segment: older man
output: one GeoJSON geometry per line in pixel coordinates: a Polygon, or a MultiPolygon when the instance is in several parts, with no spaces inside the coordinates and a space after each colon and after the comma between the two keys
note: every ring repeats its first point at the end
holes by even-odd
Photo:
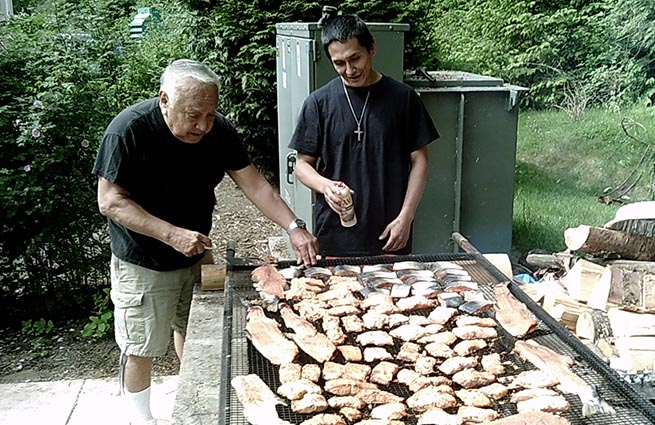
{"type": "Polygon", "coordinates": [[[224,116],[217,112],[220,85],[217,75],[205,64],[189,60],[176,60],[163,71],[158,97],[141,102],[122,111],[107,127],[93,170],[98,177],[98,201],[100,212],[108,218],[112,254],[111,265],[112,297],[115,307],[115,337],[121,351],[121,375],[129,405],[131,424],[157,424],[150,411],[150,390],[152,359],[165,353],[173,329],[176,352],[181,359],[194,282],[199,274],[199,264],[212,243],[209,237],[215,200],[214,190],[226,172],[249,198],[267,217],[287,230],[299,264],[315,264],[318,247],[316,239],[304,229],[304,223],[296,217],[279,195],[254,167],[236,130],[224,116]]]}

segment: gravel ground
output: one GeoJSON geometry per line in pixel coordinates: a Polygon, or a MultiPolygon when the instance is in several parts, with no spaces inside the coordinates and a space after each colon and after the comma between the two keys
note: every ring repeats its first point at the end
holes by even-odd
{"type": "MultiPolygon", "coordinates": [[[[98,340],[81,337],[80,332],[87,321],[86,320],[63,323],[55,323],[55,329],[44,338],[28,338],[19,332],[0,328],[0,383],[7,383],[69,379],[91,379],[116,376],[119,356],[119,351],[112,338],[98,340]]],[[[212,252],[216,262],[220,262],[225,255],[228,240],[232,241],[237,257],[263,257],[268,255],[268,237],[281,235],[279,227],[261,214],[228,177],[216,189],[217,205],[210,237],[217,248],[212,252]]],[[[179,365],[171,342],[165,356],[155,359],[153,371],[154,376],[177,374],[179,370],[179,365]]]]}

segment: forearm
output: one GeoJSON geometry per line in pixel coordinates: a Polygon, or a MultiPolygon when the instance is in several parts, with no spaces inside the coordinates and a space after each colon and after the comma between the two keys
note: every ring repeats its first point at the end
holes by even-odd
{"type": "Polygon", "coordinates": [[[296,164],[295,173],[299,180],[306,186],[315,192],[323,195],[333,182],[329,179],[322,176],[317,172],[313,165],[305,161],[299,160],[296,164]]]}
{"type": "Polygon", "coordinates": [[[98,200],[101,213],[126,228],[140,234],[151,237],[167,244],[171,243],[176,227],[171,224],[152,215],[127,196],[120,194],[115,195],[98,200]]]}
{"type": "Polygon", "coordinates": [[[259,188],[254,193],[244,192],[244,193],[249,200],[268,218],[284,229],[286,229],[296,217],[281,196],[267,183],[266,185],[259,188]]]}
{"type": "Polygon", "coordinates": [[[414,218],[419,204],[424,192],[427,181],[428,171],[427,148],[420,150],[412,153],[412,164],[409,176],[407,189],[401,210],[399,215],[405,217],[411,222],[414,218]]]}

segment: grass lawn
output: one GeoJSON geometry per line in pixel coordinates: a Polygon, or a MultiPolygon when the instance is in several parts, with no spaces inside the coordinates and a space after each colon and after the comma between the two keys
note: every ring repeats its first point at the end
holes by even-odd
{"type": "MultiPolygon", "coordinates": [[[[564,230],[583,224],[595,226],[602,226],[613,217],[619,205],[607,205],[597,199],[608,188],[619,189],[626,180],[632,183],[637,176],[641,176],[634,188],[629,191],[626,203],[653,199],[655,188],[655,168],[653,152],[655,148],[655,108],[635,107],[622,110],[596,109],[587,111],[577,123],[560,110],[520,112],[517,147],[513,229],[513,244],[515,250],[525,253],[533,249],[542,249],[548,252],[556,252],[565,250],[564,230]],[[643,155],[647,146],[651,146],[648,155],[643,155]],[[622,122],[626,128],[631,138],[623,131],[622,122]]],[[[618,198],[616,191],[607,193],[618,198]]]]}

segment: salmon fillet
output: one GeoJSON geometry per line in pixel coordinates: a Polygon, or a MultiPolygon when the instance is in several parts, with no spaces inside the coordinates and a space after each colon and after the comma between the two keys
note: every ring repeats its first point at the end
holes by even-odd
{"type": "Polygon", "coordinates": [[[331,359],[336,349],[335,345],[323,334],[317,331],[315,327],[310,322],[299,316],[286,304],[280,305],[280,313],[284,321],[286,326],[294,331],[290,336],[298,346],[302,350],[317,361],[322,363],[331,359]]]}
{"type": "Polygon", "coordinates": [[[251,273],[251,277],[254,283],[254,287],[260,292],[269,295],[275,296],[279,299],[284,299],[285,297],[284,291],[286,283],[286,279],[279,273],[275,267],[269,264],[256,267],[251,273]]]}
{"type": "Polygon", "coordinates": [[[496,319],[507,332],[516,337],[522,337],[528,334],[537,328],[538,323],[534,316],[530,313],[526,306],[512,295],[507,287],[503,285],[493,287],[496,299],[496,319]]]}
{"type": "Polygon", "coordinates": [[[266,358],[273,364],[279,365],[293,362],[297,356],[299,352],[298,348],[294,342],[288,339],[283,335],[277,322],[273,319],[266,317],[262,308],[258,306],[252,306],[248,308],[246,329],[255,348],[266,358]]]}

